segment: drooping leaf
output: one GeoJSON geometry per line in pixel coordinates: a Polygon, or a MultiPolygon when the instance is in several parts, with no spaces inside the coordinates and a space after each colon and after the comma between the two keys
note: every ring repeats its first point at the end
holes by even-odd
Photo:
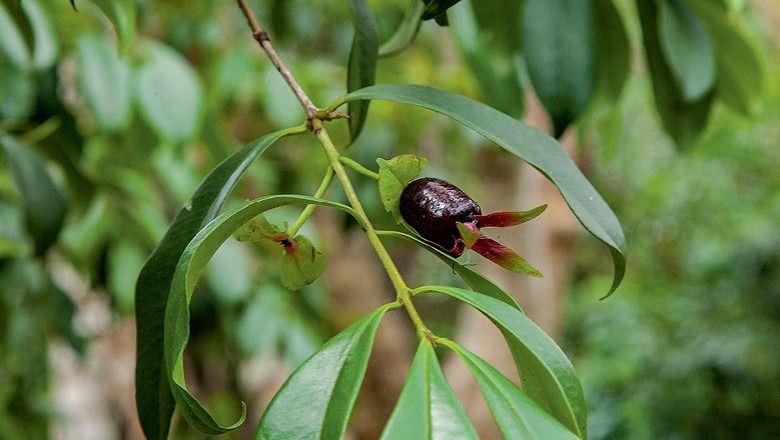
{"type": "MultiPolygon", "coordinates": [[[[126,52],[133,40],[135,33],[136,11],[136,2],[133,0],[90,0],[99,7],[113,25],[118,38],[119,50],[122,54],[126,52]]],[[[75,4],[72,3],[73,6],[75,10],[75,4]]]]}
{"type": "Polygon", "coordinates": [[[90,35],[83,35],[76,40],[76,56],[78,67],[80,89],[95,121],[100,128],[109,131],[118,131],[126,128],[130,121],[131,111],[131,96],[130,67],[127,61],[119,58],[116,47],[107,38],[90,35]]]}
{"type": "Polygon", "coordinates": [[[239,241],[248,242],[263,240],[268,240],[279,243],[287,239],[289,235],[276,225],[272,224],[261,214],[250,220],[240,227],[234,234],[235,238],[239,241]]]}
{"type": "Polygon", "coordinates": [[[67,200],[64,193],[55,183],[42,157],[29,146],[20,140],[9,135],[1,135],[0,140],[0,145],[5,154],[12,178],[21,196],[24,209],[25,223],[35,243],[35,254],[42,255],[56,240],[62,227],[68,206],[67,200]]]}
{"type": "Polygon", "coordinates": [[[537,404],[524,392],[491,365],[461,346],[449,340],[437,340],[437,342],[453,350],[465,363],[475,378],[487,402],[496,423],[507,439],[577,440],[579,437],[565,427],[537,404]]]}
{"type": "Polygon", "coordinates": [[[163,44],[149,41],[145,44],[146,58],[143,64],[136,71],[134,77],[134,95],[141,114],[145,120],[157,133],[161,138],[174,143],[184,142],[192,138],[198,129],[202,115],[203,101],[203,92],[196,72],[178,52],[163,44]]]}
{"type": "Polygon", "coordinates": [[[485,227],[509,227],[519,225],[535,218],[545,211],[547,204],[544,204],[527,211],[509,212],[504,211],[496,212],[484,215],[475,215],[474,218],[477,222],[477,226],[480,228],[485,227]]]}
{"type": "Polygon", "coordinates": [[[394,409],[380,438],[384,440],[399,439],[418,439],[422,440],[443,439],[478,439],[477,433],[451,388],[447,382],[430,341],[423,339],[420,343],[405,384],[394,409]]]}
{"type": "Polygon", "coordinates": [[[658,15],[656,3],[652,0],[637,0],[637,9],[639,13],[646,59],[651,78],[655,106],[665,130],[680,148],[687,148],[693,145],[707,123],[712,102],[713,92],[707,93],[697,100],[690,102],[686,101],[676,82],[675,78],[663,55],[659,42],[657,17],[658,15]]]}
{"type": "Polygon", "coordinates": [[[300,235],[292,239],[289,243],[284,246],[285,250],[280,269],[280,276],[283,285],[291,290],[299,290],[304,286],[313,282],[320,277],[325,270],[327,262],[325,256],[315,248],[307,237],[300,235]]]}
{"type": "Polygon", "coordinates": [[[553,122],[555,136],[559,137],[563,130],[583,112],[588,104],[595,89],[597,76],[597,63],[596,42],[590,2],[579,0],[527,0],[522,22],[523,30],[523,50],[530,79],[538,96],[550,115],[553,122]]]}
{"type": "Polygon", "coordinates": [[[615,272],[612,286],[607,296],[617,288],[625,273],[625,238],[619,222],[610,208],[573,162],[555,139],[492,108],[465,97],[434,88],[412,85],[379,85],[354,92],[341,98],[328,108],[335,108],[347,101],[365,99],[385,100],[415,105],[433,110],[450,117],[480,134],[527,162],[545,175],[556,185],[575,216],[590,233],[610,247],[615,267],[615,272]]]}
{"type": "Polygon", "coordinates": [[[631,68],[631,48],[625,25],[619,11],[615,5],[614,0],[591,0],[593,12],[595,36],[598,49],[598,73],[596,91],[597,95],[604,98],[608,103],[612,103],[618,99],[628,78],[631,68]]]}
{"type": "MultiPolygon", "coordinates": [[[[348,63],[347,76],[347,92],[375,84],[375,80],[378,55],[379,40],[377,24],[373,15],[365,0],[350,0],[352,8],[354,25],[354,35],[348,63]]],[[[364,125],[368,113],[369,101],[364,101],[350,103],[348,109],[350,133],[352,143],[358,137],[364,125]]]]}
{"type": "Polygon", "coordinates": [[[390,57],[399,53],[413,42],[419,30],[422,19],[422,14],[425,4],[418,0],[408,0],[410,2],[398,27],[391,37],[379,47],[378,56],[381,58],[390,57]]]}
{"type": "Polygon", "coordinates": [[[515,252],[498,242],[482,235],[471,247],[472,250],[496,264],[510,271],[536,277],[542,277],[543,275],[515,252]]]}
{"type": "Polygon", "coordinates": [[[586,436],[586,407],[581,383],[571,363],[554,341],[523,313],[503,302],[477,292],[446,286],[427,286],[416,290],[442,293],[467,303],[476,308],[498,326],[505,338],[515,361],[525,392],[540,406],[567,428],[582,438],[586,436]]]}
{"type": "Polygon", "coordinates": [[[661,49],[682,93],[683,98],[688,102],[696,101],[709,91],[713,87],[715,80],[715,61],[712,44],[702,23],[682,0],[664,0],[658,3],[658,30],[661,49]]]}
{"type": "Polygon", "coordinates": [[[424,158],[409,154],[405,154],[394,157],[389,160],[377,158],[379,179],[378,184],[379,188],[380,198],[386,211],[400,224],[402,220],[399,208],[399,203],[401,194],[406,186],[421,173],[428,161],[424,158]]]}
{"type": "Polygon", "coordinates": [[[343,210],[357,218],[352,208],[342,204],[312,197],[292,195],[277,195],[248,201],[221,214],[198,231],[182,252],[173,275],[164,320],[164,352],[165,368],[173,396],[183,416],[190,424],[203,433],[217,435],[234,429],[242,424],[246,414],[245,405],[238,421],[229,425],[224,425],[217,422],[209,411],[191,394],[186,385],[183,362],[184,351],[189,339],[189,325],[190,317],[189,306],[194,287],[209,261],[225,240],[229,238],[239,227],[259,214],[278,207],[294,204],[314,204],[332,207],[343,210]]]}
{"type": "Polygon", "coordinates": [[[497,299],[519,310],[523,311],[513,298],[500,287],[491,280],[475,270],[444,252],[437,247],[427,242],[418,236],[396,231],[377,231],[380,236],[387,236],[391,237],[402,238],[416,243],[439,258],[446,264],[468,284],[474,290],[497,299]]]}
{"type": "Polygon", "coordinates": [[[384,314],[395,305],[385,305],[359,320],[333,338],[293,372],[269,405],[261,419],[254,438],[260,439],[339,439],[343,436],[364,375],[378,325],[384,314]]]}
{"type": "Polygon", "coordinates": [[[174,403],[164,365],[159,361],[164,358],[163,329],[165,310],[176,265],[182,252],[198,231],[215,217],[233,188],[252,162],[280,137],[300,131],[300,129],[286,129],[269,134],[253,142],[226,159],[210,172],[200,185],[189,202],[179,211],[162,240],[146,261],[137,281],[135,300],[137,342],[136,367],[136,406],[144,433],[148,439],[167,440],[174,403]]]}

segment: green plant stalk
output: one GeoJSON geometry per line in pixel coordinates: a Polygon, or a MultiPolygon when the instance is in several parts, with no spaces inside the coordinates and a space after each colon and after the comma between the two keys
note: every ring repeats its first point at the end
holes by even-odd
{"type": "MultiPolygon", "coordinates": [[[[290,238],[293,238],[295,235],[312,214],[317,205],[309,204],[304,209],[296,220],[286,231],[290,238]]],[[[318,198],[322,198],[322,197],[330,185],[334,176],[333,168],[329,166],[321,183],[313,197],[318,198]]]]}
{"type": "Polygon", "coordinates": [[[343,164],[349,167],[355,171],[363,175],[375,180],[379,180],[379,174],[365,167],[359,163],[348,157],[342,155],[338,158],[343,164]]]}
{"type": "Polygon", "coordinates": [[[425,337],[433,342],[435,337],[431,331],[427,328],[411,300],[411,290],[406,284],[396,265],[381,241],[363,207],[340,159],[341,157],[336,147],[330,137],[321,120],[315,118],[312,122],[312,128],[317,138],[322,145],[328,158],[329,162],[341,184],[351,207],[355,210],[363,227],[364,232],[388,275],[395,289],[398,301],[404,306],[420,337],[425,337]]]}

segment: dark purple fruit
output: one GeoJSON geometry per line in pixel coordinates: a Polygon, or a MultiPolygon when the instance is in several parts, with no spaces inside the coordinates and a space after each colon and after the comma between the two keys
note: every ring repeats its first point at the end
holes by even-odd
{"type": "Polygon", "coordinates": [[[443,180],[435,178],[421,178],[411,182],[402,192],[400,200],[400,213],[405,222],[414,229],[424,238],[436,244],[450,254],[456,257],[460,256],[466,248],[455,222],[467,223],[473,221],[473,216],[481,214],[480,206],[459,188],[443,180]]]}

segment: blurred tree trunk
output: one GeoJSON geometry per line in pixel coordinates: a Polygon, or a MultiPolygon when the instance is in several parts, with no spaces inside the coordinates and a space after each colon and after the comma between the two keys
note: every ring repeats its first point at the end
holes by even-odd
{"type": "MultiPolygon", "coordinates": [[[[566,205],[556,187],[540,173],[523,162],[509,157],[502,150],[484,155],[482,175],[491,180],[484,185],[490,190],[480,202],[486,212],[502,210],[526,210],[547,202],[548,208],[538,219],[512,229],[501,230],[500,241],[516,251],[545,275],[541,279],[515,274],[488,262],[479,261],[480,270],[517,299],[531,319],[553,338],[560,337],[563,316],[564,296],[572,267],[571,251],[574,239],[579,231],[578,222],[566,205]]],[[[485,359],[509,378],[518,381],[516,369],[503,337],[493,324],[472,308],[462,307],[459,318],[457,340],[463,345],[485,359]]],[[[477,385],[468,370],[458,358],[452,356],[445,362],[445,371],[454,389],[483,439],[502,438],[477,385]]],[[[550,124],[545,112],[532,95],[527,97],[527,112],[524,122],[549,132],[550,124]]],[[[565,134],[562,143],[571,153],[574,137],[565,134]]]]}

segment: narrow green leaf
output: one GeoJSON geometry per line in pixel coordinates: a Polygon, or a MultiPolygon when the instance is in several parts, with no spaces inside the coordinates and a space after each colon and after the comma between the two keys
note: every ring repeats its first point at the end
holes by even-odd
{"type": "Polygon", "coordinates": [[[403,221],[400,213],[399,204],[401,194],[406,186],[421,173],[428,161],[424,158],[409,154],[405,154],[394,157],[389,160],[377,158],[379,180],[378,185],[381,200],[385,209],[399,224],[403,221]]]}
{"type": "Polygon", "coordinates": [[[276,225],[272,224],[266,219],[264,215],[258,215],[241,226],[234,234],[235,238],[239,241],[246,242],[265,240],[269,240],[275,242],[281,242],[288,238],[288,234],[276,225]]]}
{"type": "Polygon", "coordinates": [[[475,378],[487,402],[496,423],[506,439],[515,439],[575,440],[579,437],[566,428],[537,404],[512,382],[489,364],[474,354],[454,342],[447,340],[437,340],[437,342],[453,350],[464,362],[475,378]]]}
{"type": "Polygon", "coordinates": [[[32,43],[32,35],[29,23],[18,5],[12,5],[15,10],[8,9],[4,2],[0,2],[0,51],[10,63],[19,68],[26,68],[30,65],[31,59],[31,49],[29,43],[32,43]],[[21,24],[16,22],[15,17],[20,19],[21,24]]]}
{"type": "Polygon", "coordinates": [[[527,0],[526,8],[523,15],[523,50],[530,79],[538,96],[552,118],[556,137],[560,136],[564,129],[584,111],[595,89],[597,73],[597,63],[596,42],[590,2],[579,0],[527,0]]]}
{"type": "Polygon", "coordinates": [[[396,305],[388,304],[377,309],[353,324],[333,338],[293,372],[266,409],[255,434],[255,439],[339,439],[343,436],[364,375],[378,325],[385,313],[396,305]]]}
{"type": "Polygon", "coordinates": [[[713,87],[715,80],[715,61],[712,44],[702,23],[686,5],[682,0],[663,0],[658,5],[658,30],[661,49],[675,78],[685,100],[689,102],[698,100],[713,87]]]}
{"type": "Polygon", "coordinates": [[[289,244],[285,244],[285,253],[281,262],[280,273],[282,284],[289,289],[295,291],[313,282],[320,277],[325,270],[327,264],[326,257],[313,246],[310,240],[306,237],[301,235],[292,239],[289,244]]]}
{"type": "Polygon", "coordinates": [[[39,0],[25,0],[21,5],[28,17],[32,29],[34,45],[32,53],[32,65],[37,69],[45,69],[51,67],[57,61],[58,49],[57,34],[52,24],[48,9],[43,6],[39,0]]]}
{"type": "Polygon", "coordinates": [[[203,107],[203,93],[199,79],[195,71],[181,55],[173,49],[161,43],[148,41],[145,45],[147,58],[134,74],[135,85],[134,90],[135,98],[142,116],[161,138],[171,142],[178,143],[187,141],[194,136],[199,126],[203,107]]]}
{"type": "Polygon", "coordinates": [[[607,101],[611,105],[619,98],[630,73],[631,67],[631,47],[624,22],[618,9],[615,5],[614,0],[591,0],[593,11],[595,36],[598,49],[598,73],[596,93],[607,101]]]}
{"type": "MultiPolygon", "coordinates": [[[[131,44],[135,34],[136,10],[136,2],[133,0],[90,0],[99,7],[113,25],[118,38],[119,50],[121,53],[125,53],[131,44]]],[[[72,3],[74,10],[76,5],[72,3]]]]}
{"type": "Polygon", "coordinates": [[[478,439],[477,434],[461,405],[446,380],[430,341],[423,339],[420,343],[407,379],[391,416],[380,438],[385,439],[417,439],[421,440],[436,439],[478,439]]]}
{"type": "Polygon", "coordinates": [[[192,426],[206,434],[220,434],[234,429],[242,424],[246,415],[245,406],[238,421],[230,425],[224,425],[217,422],[206,408],[187,389],[184,372],[183,359],[185,349],[189,339],[190,301],[196,283],[217,249],[242,225],[263,212],[282,206],[294,204],[316,204],[340,209],[356,217],[352,208],[342,204],[312,197],[293,195],[278,195],[265,197],[243,203],[215,218],[197,233],[182,252],[171,281],[168,302],[165,310],[164,329],[164,351],[165,369],[169,379],[172,393],[182,415],[192,426]]]}
{"type": "Polygon", "coordinates": [[[398,27],[391,37],[379,47],[378,56],[381,58],[390,57],[399,53],[407,47],[412,44],[419,30],[422,19],[422,12],[424,8],[424,3],[418,0],[408,0],[410,2],[398,27]]]}
{"type": "Polygon", "coordinates": [[[20,140],[9,135],[2,135],[0,139],[0,145],[5,153],[12,178],[22,198],[26,225],[34,241],[36,254],[41,255],[55,242],[62,227],[68,206],[67,200],[64,193],[55,183],[46,166],[44,159],[29,146],[20,140]]]}
{"type": "MultiPolygon", "coordinates": [[[[375,80],[378,55],[379,40],[377,24],[373,15],[365,0],[351,0],[354,24],[354,35],[348,63],[347,76],[347,92],[375,84],[375,80]]],[[[350,103],[348,109],[351,142],[357,139],[364,125],[368,114],[369,101],[360,101],[350,103]]]]}
{"type": "Polygon", "coordinates": [[[76,56],[80,89],[95,121],[100,128],[109,131],[118,131],[126,128],[130,121],[131,111],[131,99],[130,66],[126,60],[120,59],[115,46],[106,38],[90,35],[81,35],[76,42],[76,56]]]}
{"type": "Polygon", "coordinates": [[[476,291],[492,297],[505,303],[518,310],[523,311],[513,298],[500,287],[491,280],[475,270],[432,245],[416,235],[412,235],[396,231],[376,231],[381,236],[387,236],[391,237],[402,238],[416,243],[439,258],[446,264],[472,288],[476,291]]]}
{"type": "Polygon", "coordinates": [[[377,85],[351,93],[337,100],[331,107],[335,108],[347,101],[366,99],[384,100],[415,105],[433,110],[450,117],[473,130],[529,163],[545,175],[556,185],[575,216],[588,231],[611,248],[615,271],[612,286],[606,296],[615,290],[622,280],[625,270],[625,238],[619,222],[610,208],[555,139],[488,106],[465,97],[434,88],[412,85],[377,85]]]}
{"type": "Polygon", "coordinates": [[[687,148],[693,145],[707,123],[711,107],[713,94],[707,93],[697,100],[690,102],[686,101],[676,82],[675,78],[663,55],[659,42],[657,18],[658,12],[654,0],[637,0],[637,9],[639,13],[646,58],[651,79],[655,105],[665,130],[680,148],[687,148]]]}
{"type": "Polygon", "coordinates": [[[555,342],[524,314],[508,305],[489,296],[477,292],[446,286],[427,286],[416,290],[442,293],[472,305],[497,325],[504,335],[517,366],[526,393],[538,404],[565,426],[583,439],[586,434],[586,407],[581,384],[571,363],[555,342]]]}
{"type": "Polygon", "coordinates": [[[165,311],[172,279],[179,258],[186,246],[199,230],[216,216],[233,188],[252,162],[280,137],[297,132],[301,129],[286,129],[269,134],[253,142],[226,159],[210,172],[200,185],[189,202],[179,211],[162,240],[146,261],[137,281],[135,300],[137,342],[136,367],[136,406],[144,433],[148,439],[167,440],[174,402],[164,365],[160,361],[164,358],[163,329],[165,311]]]}

